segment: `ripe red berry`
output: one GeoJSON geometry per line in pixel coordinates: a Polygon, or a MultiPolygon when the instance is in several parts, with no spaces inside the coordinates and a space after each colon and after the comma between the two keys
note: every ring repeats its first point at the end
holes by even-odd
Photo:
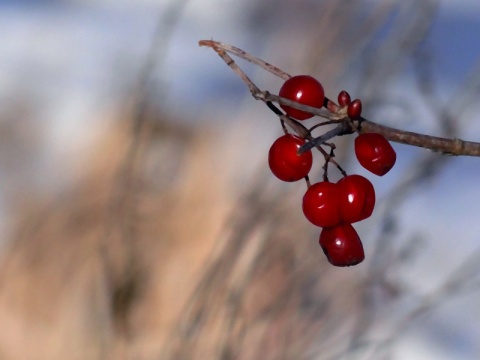
{"type": "Polygon", "coordinates": [[[348,106],[351,102],[351,98],[349,94],[349,93],[344,90],[343,90],[339,93],[338,98],[338,103],[340,107],[344,107],[348,106]]]}
{"type": "Polygon", "coordinates": [[[359,175],[350,175],[343,178],[338,182],[339,188],[340,198],[339,198],[341,218],[343,223],[354,223],[370,217],[373,211],[375,204],[375,193],[374,188],[370,181],[364,177],[359,175]]]}
{"type": "Polygon", "coordinates": [[[365,257],[362,243],[357,233],[351,224],[341,224],[336,226],[322,229],[319,239],[319,243],[323,250],[328,260],[332,265],[341,267],[357,265],[363,261],[365,257]]]}
{"type": "Polygon", "coordinates": [[[322,227],[329,227],[337,225],[341,222],[340,211],[340,205],[339,201],[340,197],[339,188],[337,184],[324,181],[310,186],[303,198],[303,202],[302,206],[304,214],[309,221],[315,225],[322,227]]]}
{"type": "Polygon", "coordinates": [[[385,137],[383,135],[376,133],[365,133],[359,135],[355,140],[355,154],[360,164],[366,169],[379,176],[385,175],[394,165],[396,161],[396,152],[385,137]]]}
{"type": "MultiPolygon", "coordinates": [[[[283,84],[279,92],[279,96],[299,103],[317,108],[321,108],[323,105],[325,96],[323,86],[313,77],[306,75],[298,75],[290,78],[283,84]]],[[[298,120],[304,120],[312,117],[315,115],[284,105],[280,105],[283,110],[290,116],[298,120]]]]}
{"type": "Polygon", "coordinates": [[[347,113],[350,118],[351,119],[355,120],[361,117],[362,108],[362,104],[360,100],[359,99],[355,99],[349,104],[348,105],[347,109],[347,113]]]}
{"type": "Polygon", "coordinates": [[[297,155],[297,151],[306,141],[295,135],[287,134],[277,139],[272,145],[269,151],[268,161],[270,169],[275,176],[281,180],[288,182],[293,182],[301,179],[307,176],[312,166],[313,159],[311,151],[306,151],[301,155],[297,155]]]}

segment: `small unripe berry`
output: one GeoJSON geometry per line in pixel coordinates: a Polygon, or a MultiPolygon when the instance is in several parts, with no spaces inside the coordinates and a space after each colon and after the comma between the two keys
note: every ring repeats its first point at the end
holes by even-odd
{"type": "Polygon", "coordinates": [[[349,93],[344,90],[343,90],[339,93],[338,98],[338,103],[340,107],[344,107],[348,106],[351,102],[351,98],[349,94],[349,93]]]}
{"type": "Polygon", "coordinates": [[[350,118],[350,119],[354,120],[360,118],[361,116],[362,108],[362,104],[360,100],[358,99],[356,99],[349,104],[348,103],[347,113],[350,118]]]}

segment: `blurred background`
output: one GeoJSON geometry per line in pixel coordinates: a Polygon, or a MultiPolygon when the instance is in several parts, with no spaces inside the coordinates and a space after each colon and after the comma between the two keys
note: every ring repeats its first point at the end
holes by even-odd
{"type": "MultiPolygon", "coordinates": [[[[382,179],[364,171],[353,156],[352,137],[337,138],[337,161],[350,173],[358,173],[372,180],[378,196],[374,216],[355,225],[364,245],[367,260],[351,269],[329,266],[318,243],[319,230],[306,221],[300,209],[305,183],[283,184],[270,173],[267,163],[268,147],[283,132],[275,115],[262,103],[254,100],[243,83],[210,48],[199,48],[198,40],[211,39],[235,45],[293,74],[310,74],[320,80],[332,100],[344,89],[363,101],[365,118],[409,131],[480,142],[480,3],[475,0],[380,1],[188,0],[0,0],[0,359],[396,359],[480,359],[480,224],[478,220],[480,158],[451,157],[395,143],[398,164],[382,179]]],[[[260,88],[277,94],[282,80],[240,59],[234,59],[260,88]]],[[[316,154],[312,182],[321,179],[322,157],[316,154]]],[[[332,178],[341,176],[332,168],[332,178]]]]}

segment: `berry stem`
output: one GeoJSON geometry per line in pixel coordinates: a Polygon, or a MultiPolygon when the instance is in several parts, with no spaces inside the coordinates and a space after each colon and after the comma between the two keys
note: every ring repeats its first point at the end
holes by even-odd
{"type": "Polygon", "coordinates": [[[329,161],[325,161],[324,165],[323,166],[323,181],[328,182],[329,182],[328,175],[328,165],[329,161]]]}
{"type": "Polygon", "coordinates": [[[303,125],[299,122],[291,118],[286,115],[271,102],[266,100],[266,104],[269,108],[271,110],[279,117],[285,132],[288,133],[287,128],[286,130],[285,123],[286,123],[300,136],[303,138],[309,139],[310,133],[308,129],[303,125]]]}
{"type": "Polygon", "coordinates": [[[332,113],[337,113],[339,109],[339,106],[328,98],[326,97],[325,96],[323,106],[332,113]]]}
{"type": "Polygon", "coordinates": [[[277,115],[280,116],[284,114],[274,105],[273,104],[271,101],[267,101],[265,102],[266,104],[269,108],[271,110],[277,115]]]}
{"type": "Polygon", "coordinates": [[[305,181],[307,185],[307,190],[311,185],[311,184],[309,176],[308,175],[305,177],[305,181]]]}
{"type": "Polygon", "coordinates": [[[348,176],[347,175],[346,171],[338,164],[337,163],[335,164],[337,168],[342,175],[344,177],[348,176]]]}
{"type": "MultiPolygon", "coordinates": [[[[265,102],[271,111],[272,110],[277,116],[281,116],[284,115],[271,101],[267,101],[265,102]]],[[[288,132],[287,127],[286,129],[285,121],[281,118],[280,117],[280,122],[283,130],[286,135],[288,132]]]]}

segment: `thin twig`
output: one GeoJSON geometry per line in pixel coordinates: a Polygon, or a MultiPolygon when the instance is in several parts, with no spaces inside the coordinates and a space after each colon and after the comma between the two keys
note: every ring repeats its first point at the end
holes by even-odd
{"type": "Polygon", "coordinates": [[[206,46],[211,47],[215,49],[222,49],[239,57],[247,61],[255,64],[259,66],[273,74],[285,80],[290,79],[291,75],[278,68],[273,65],[247,53],[245,51],[233,46],[219,42],[211,40],[201,40],[199,43],[200,46],[206,46]]]}
{"type": "MultiPolygon", "coordinates": [[[[339,115],[325,110],[311,107],[271,94],[266,91],[261,91],[253,82],[238,66],[227,53],[228,52],[257,65],[258,65],[271,73],[285,80],[291,77],[288,73],[236,47],[211,40],[201,40],[198,45],[210,47],[219,54],[227,64],[243,81],[248,87],[252,95],[255,99],[267,102],[274,102],[292,107],[333,121],[342,120],[339,115]]],[[[449,155],[464,156],[480,156],[480,143],[461,140],[462,139],[451,139],[421,134],[402,130],[378,124],[363,118],[361,120],[361,133],[369,133],[373,132],[382,134],[390,141],[424,148],[437,152],[449,155]]],[[[298,135],[311,141],[313,138],[305,127],[301,126],[298,122],[294,122],[287,116],[282,116],[282,120],[290,126],[298,135]]],[[[335,108],[335,103],[328,99],[326,101],[327,109],[335,108]]]]}

